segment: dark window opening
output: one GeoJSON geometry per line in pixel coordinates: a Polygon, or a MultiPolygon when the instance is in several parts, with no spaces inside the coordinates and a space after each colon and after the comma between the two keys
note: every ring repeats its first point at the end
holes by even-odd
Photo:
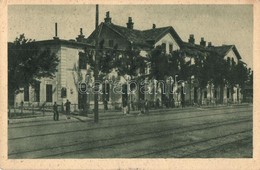
{"type": "Polygon", "coordinates": [[[166,43],[162,43],[161,47],[162,46],[163,53],[164,52],[166,52],[166,43]]]}
{"type": "Polygon", "coordinates": [[[170,44],[169,47],[169,52],[171,53],[173,50],[173,44],[170,44]]]}
{"type": "Polygon", "coordinates": [[[52,102],[52,85],[47,84],[46,87],[46,102],[52,102]]]}
{"type": "Polygon", "coordinates": [[[82,54],[83,55],[79,55],[79,69],[86,69],[87,66],[86,65],[87,63],[86,56],[82,54]]]}
{"type": "Polygon", "coordinates": [[[29,101],[29,86],[25,86],[27,87],[24,87],[24,101],[29,101]]]}
{"type": "Polygon", "coordinates": [[[230,91],[229,87],[228,89],[227,87],[227,97],[229,100],[230,94],[229,96],[230,91]]]}
{"type": "Polygon", "coordinates": [[[205,91],[204,94],[204,98],[207,98],[207,91],[205,91]]]}
{"type": "Polygon", "coordinates": [[[35,86],[35,102],[40,102],[40,83],[37,83],[35,86]]]}
{"type": "Polygon", "coordinates": [[[215,90],[214,93],[214,98],[217,98],[217,90],[215,90]]]}
{"type": "Polygon", "coordinates": [[[66,98],[67,96],[67,90],[64,86],[61,90],[61,98],[66,98]]]}

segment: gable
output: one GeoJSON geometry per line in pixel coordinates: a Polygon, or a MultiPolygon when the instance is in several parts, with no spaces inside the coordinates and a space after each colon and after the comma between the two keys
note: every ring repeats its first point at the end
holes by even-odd
{"type": "Polygon", "coordinates": [[[238,62],[238,58],[234,51],[233,52],[233,48],[231,48],[225,56],[224,59],[227,60],[228,56],[232,61],[232,57],[237,64],[238,62]]]}
{"type": "Polygon", "coordinates": [[[100,40],[103,39],[104,41],[104,46],[106,47],[110,47],[109,45],[109,41],[113,40],[113,44],[114,46],[117,45],[118,47],[118,49],[125,49],[129,44],[129,43],[126,38],[122,37],[119,33],[110,28],[106,26],[104,26],[101,31],[100,36],[100,40]]]}
{"type": "Polygon", "coordinates": [[[173,47],[173,51],[181,49],[180,48],[180,47],[177,43],[176,41],[170,33],[165,34],[161,39],[160,39],[156,42],[154,46],[156,47],[157,46],[163,44],[161,43],[165,43],[166,45],[166,53],[169,53],[170,51],[170,45],[174,46],[173,47]]]}

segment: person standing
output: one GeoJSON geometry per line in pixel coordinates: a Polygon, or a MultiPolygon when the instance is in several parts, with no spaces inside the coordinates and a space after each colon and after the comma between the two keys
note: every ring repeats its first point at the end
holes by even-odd
{"type": "Polygon", "coordinates": [[[20,104],[21,108],[21,114],[23,114],[24,106],[24,102],[22,100],[20,104]]]}
{"type": "Polygon", "coordinates": [[[66,111],[67,119],[70,119],[70,104],[71,104],[69,100],[67,98],[67,102],[65,103],[66,111]]]}
{"type": "Polygon", "coordinates": [[[123,114],[127,114],[127,99],[125,98],[123,98],[122,106],[123,108],[123,114]]]}
{"type": "Polygon", "coordinates": [[[149,103],[147,99],[145,101],[144,107],[145,105],[145,114],[149,114],[149,103]]]}
{"type": "Polygon", "coordinates": [[[105,97],[103,101],[104,107],[105,112],[107,109],[108,111],[108,102],[106,98],[105,97]]]}
{"type": "Polygon", "coordinates": [[[54,117],[54,121],[58,121],[59,119],[58,107],[55,101],[53,107],[54,117]]]}
{"type": "Polygon", "coordinates": [[[156,103],[156,109],[159,109],[160,105],[160,100],[161,99],[157,98],[156,103]]]}
{"type": "Polygon", "coordinates": [[[140,111],[139,115],[140,115],[145,113],[145,108],[144,104],[145,106],[145,101],[142,99],[139,100],[140,111]]]}

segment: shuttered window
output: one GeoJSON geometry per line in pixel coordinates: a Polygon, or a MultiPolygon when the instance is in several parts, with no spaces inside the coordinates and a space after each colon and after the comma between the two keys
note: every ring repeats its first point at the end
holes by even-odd
{"type": "Polygon", "coordinates": [[[29,86],[25,86],[27,87],[24,87],[24,101],[29,101],[29,86]]]}
{"type": "Polygon", "coordinates": [[[47,84],[46,87],[46,102],[52,102],[52,85],[47,84]]]}
{"type": "Polygon", "coordinates": [[[35,91],[34,89],[35,97],[35,102],[40,102],[40,83],[37,83],[35,86],[35,91]]]}

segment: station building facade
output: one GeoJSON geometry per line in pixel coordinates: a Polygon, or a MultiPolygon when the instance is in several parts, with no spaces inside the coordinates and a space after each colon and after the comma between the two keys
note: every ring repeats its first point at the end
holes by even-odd
{"type": "MultiPolygon", "coordinates": [[[[235,45],[231,45],[213,46],[210,42],[207,46],[203,38],[201,38],[200,44],[195,44],[195,40],[194,35],[190,35],[188,42],[184,42],[177,33],[172,26],[157,28],[154,23],[149,30],[138,30],[134,29],[134,23],[131,17],[129,17],[125,27],[114,24],[108,11],[103,21],[87,38],[83,35],[82,28],[76,40],[62,40],[55,36],[52,40],[38,41],[35,42],[42,48],[50,48],[52,52],[56,54],[60,61],[58,66],[58,70],[54,79],[42,78],[38,87],[26,87],[20,90],[24,91],[15,96],[15,105],[19,105],[19,103],[23,101],[25,105],[43,105],[41,104],[52,105],[55,101],[59,104],[65,103],[68,98],[73,105],[72,110],[76,110],[81,109],[80,105],[82,96],[78,91],[78,83],[87,79],[93,80],[93,74],[85,68],[80,68],[81,62],[79,56],[79,52],[83,52],[85,47],[95,49],[95,37],[99,35],[99,39],[104,41],[104,48],[112,48],[116,46],[120,50],[124,50],[130,46],[140,49],[140,57],[146,57],[153,48],[160,45],[164,49],[166,53],[170,53],[173,51],[185,49],[187,50],[204,52],[207,51],[215,51],[226,59],[229,58],[233,60],[237,63],[242,59],[235,45]],[[90,78],[85,75],[91,75],[90,78]]],[[[236,86],[233,94],[227,85],[222,92],[219,88],[214,88],[214,85],[210,84],[204,89],[199,89],[191,81],[187,81],[185,99],[187,103],[193,103],[200,100],[199,98],[203,98],[202,101],[204,104],[216,102],[219,97],[224,98],[223,102],[226,103],[231,99],[231,94],[234,102],[241,102],[242,96],[239,86],[236,86]],[[203,91],[203,96],[198,95],[203,91]]],[[[120,108],[122,95],[115,94],[111,93],[112,85],[110,86],[109,103],[109,108],[120,108]]],[[[158,87],[156,93],[145,94],[145,95],[136,94],[130,97],[135,99],[137,102],[140,98],[145,99],[150,101],[154,101],[161,96],[161,92],[158,87]]],[[[107,76],[110,79],[117,80],[123,83],[127,81],[125,77],[119,76],[115,69],[107,76]]],[[[194,56],[188,53],[184,55],[187,61],[191,60],[191,65],[194,64],[194,56]]],[[[172,96],[167,96],[174,98],[177,105],[182,95],[177,93],[172,96]]],[[[153,89],[154,85],[153,84],[154,80],[150,80],[146,79],[148,88],[153,89]]],[[[93,104],[93,95],[89,94],[87,101],[90,105],[93,104]]],[[[149,74],[149,63],[147,63],[147,67],[144,74],[149,74]]],[[[100,96],[100,103],[102,109],[102,96],[100,96]]]]}

